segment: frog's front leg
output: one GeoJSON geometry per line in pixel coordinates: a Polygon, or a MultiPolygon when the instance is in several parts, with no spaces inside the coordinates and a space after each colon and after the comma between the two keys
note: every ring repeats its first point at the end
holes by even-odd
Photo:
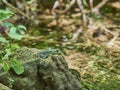
{"type": "Polygon", "coordinates": [[[43,51],[39,53],[39,57],[43,59],[48,58],[49,54],[47,51],[43,51]]]}

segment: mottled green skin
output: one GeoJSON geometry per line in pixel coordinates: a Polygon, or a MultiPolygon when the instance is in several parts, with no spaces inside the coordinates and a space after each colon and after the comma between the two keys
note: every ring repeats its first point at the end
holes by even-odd
{"type": "Polygon", "coordinates": [[[58,49],[53,49],[49,48],[49,49],[42,51],[39,53],[39,57],[43,59],[50,57],[49,56],[57,54],[57,55],[61,55],[61,51],[58,49]]]}

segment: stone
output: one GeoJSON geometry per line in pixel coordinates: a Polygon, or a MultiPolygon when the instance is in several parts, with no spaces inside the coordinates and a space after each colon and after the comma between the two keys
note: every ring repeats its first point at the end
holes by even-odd
{"type": "Polygon", "coordinates": [[[0,83],[1,83],[9,87],[14,90],[81,90],[80,76],[75,74],[78,72],[69,69],[64,57],[63,56],[62,54],[53,53],[48,55],[48,57],[44,58],[40,58],[39,54],[45,50],[41,51],[38,49],[28,48],[24,47],[19,50],[16,51],[11,57],[16,59],[20,61],[24,67],[24,71],[22,74],[18,75],[16,74],[12,68],[11,67],[9,72],[4,72],[4,71],[1,65],[0,68],[0,83]]]}

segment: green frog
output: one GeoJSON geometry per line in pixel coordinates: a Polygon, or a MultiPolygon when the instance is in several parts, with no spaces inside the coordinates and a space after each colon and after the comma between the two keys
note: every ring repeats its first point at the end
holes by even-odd
{"type": "Polygon", "coordinates": [[[47,58],[51,55],[56,55],[54,54],[61,55],[61,51],[58,49],[53,49],[49,48],[46,50],[42,51],[39,53],[39,57],[43,59],[47,58]]]}

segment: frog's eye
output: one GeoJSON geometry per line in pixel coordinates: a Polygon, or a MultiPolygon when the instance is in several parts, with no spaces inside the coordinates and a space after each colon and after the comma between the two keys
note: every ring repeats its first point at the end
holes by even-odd
{"type": "Polygon", "coordinates": [[[60,52],[59,48],[58,50],[57,48],[56,52],[60,52]]]}
{"type": "Polygon", "coordinates": [[[60,54],[62,52],[58,49],[55,51],[60,54]]]}

